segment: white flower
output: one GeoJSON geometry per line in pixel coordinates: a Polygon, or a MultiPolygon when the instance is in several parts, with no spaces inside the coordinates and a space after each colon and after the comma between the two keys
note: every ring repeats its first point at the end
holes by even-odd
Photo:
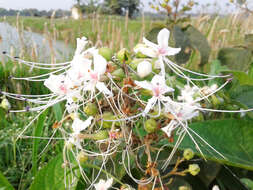
{"type": "Polygon", "coordinates": [[[199,91],[198,87],[194,86],[195,87],[188,86],[190,85],[185,85],[183,89],[181,89],[181,94],[182,95],[178,96],[178,100],[181,101],[188,103],[193,103],[195,98],[194,97],[198,92],[199,91]]]}
{"type": "Polygon", "coordinates": [[[89,69],[85,80],[87,81],[84,86],[84,90],[88,90],[92,92],[93,93],[95,92],[95,88],[96,88],[101,92],[109,96],[111,96],[113,95],[111,91],[107,88],[104,82],[100,82],[100,80],[101,76],[105,74],[107,65],[106,59],[99,55],[97,51],[94,51],[93,53],[93,57],[94,69],[89,69]]]}
{"type": "Polygon", "coordinates": [[[104,180],[100,180],[97,184],[94,184],[95,189],[98,190],[106,190],[110,188],[112,186],[113,180],[112,178],[111,178],[106,181],[104,180]]]}
{"type": "Polygon", "coordinates": [[[152,71],[152,64],[150,62],[146,61],[143,61],[139,63],[137,67],[137,72],[140,77],[143,78],[149,75],[152,71]]]}
{"type": "Polygon", "coordinates": [[[170,100],[170,98],[163,95],[166,93],[175,91],[174,90],[174,89],[167,86],[166,84],[165,77],[164,77],[160,75],[155,75],[151,81],[152,82],[142,81],[135,81],[136,85],[137,85],[145,89],[152,91],[153,95],[153,97],[149,99],[144,111],[144,115],[148,113],[155,105],[157,101],[166,101],[170,100]]]}
{"type": "Polygon", "coordinates": [[[82,148],[80,143],[81,141],[78,136],[81,132],[81,131],[85,130],[89,125],[90,127],[93,117],[90,117],[85,121],[80,120],[78,117],[75,117],[73,123],[71,127],[72,127],[73,133],[72,132],[71,136],[68,141],[69,142],[74,145],[78,147],[77,148],[81,149],[82,148]]]}
{"type": "Polygon", "coordinates": [[[71,80],[69,78],[62,74],[58,75],[51,74],[49,78],[44,81],[44,85],[48,88],[54,93],[60,95],[65,95],[70,92],[70,90],[73,86],[73,84],[71,80]]]}
{"type": "Polygon", "coordinates": [[[180,52],[181,50],[181,48],[173,48],[168,46],[170,32],[168,29],[164,28],[158,33],[157,40],[158,44],[156,44],[150,41],[145,38],[143,38],[143,43],[144,41],[145,46],[140,46],[135,49],[136,52],[140,52],[145,55],[149,57],[153,57],[166,56],[171,56],[176,54],[180,52]]]}
{"type": "Polygon", "coordinates": [[[198,106],[201,106],[198,104],[194,105],[194,106],[188,103],[180,103],[172,101],[170,101],[166,104],[165,108],[165,112],[167,112],[171,114],[172,116],[170,123],[166,126],[161,129],[166,133],[168,137],[170,137],[172,132],[173,131],[179,126],[183,124],[187,127],[188,126],[187,121],[192,119],[193,118],[198,116],[199,115],[199,111],[197,110],[198,106]]]}

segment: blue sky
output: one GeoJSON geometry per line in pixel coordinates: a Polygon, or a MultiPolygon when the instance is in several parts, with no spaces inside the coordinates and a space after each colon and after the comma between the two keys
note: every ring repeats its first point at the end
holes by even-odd
{"type": "MultiPolygon", "coordinates": [[[[36,8],[42,10],[57,9],[61,8],[62,9],[69,10],[75,1],[73,0],[0,0],[0,7],[7,8],[17,9],[32,8],[36,8]]],[[[227,9],[225,5],[230,0],[197,0],[200,4],[204,4],[209,3],[213,4],[214,2],[218,2],[217,3],[220,8],[218,10],[222,11],[227,9]]],[[[150,10],[148,5],[148,1],[149,2],[153,0],[141,0],[145,6],[144,7],[145,10],[150,10]]],[[[188,0],[184,0],[182,1],[186,1],[188,0]]],[[[251,1],[253,0],[249,0],[251,1]]]]}

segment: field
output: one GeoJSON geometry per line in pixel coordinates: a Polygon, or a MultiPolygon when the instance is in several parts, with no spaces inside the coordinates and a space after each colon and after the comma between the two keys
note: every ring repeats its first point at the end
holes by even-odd
{"type": "MultiPolygon", "coordinates": [[[[11,106],[11,110],[28,109],[25,113],[9,113],[2,103],[0,109],[0,190],[51,189],[80,189],[86,189],[87,185],[83,173],[94,179],[92,172],[97,174],[102,164],[101,177],[113,177],[117,187],[123,189],[122,185],[127,183],[139,190],[152,189],[152,185],[136,186],[134,181],[126,173],[123,166],[114,167],[114,171],[106,170],[102,156],[91,156],[81,163],[83,170],[76,171],[79,166],[75,163],[75,152],[79,153],[78,147],[67,154],[66,142],[62,138],[68,134],[71,123],[63,104],[56,104],[42,112],[38,111],[28,112],[33,103],[26,100],[22,101],[7,98],[11,106]],[[60,124],[65,130],[57,130],[60,124]],[[33,118],[37,119],[29,125],[33,118]],[[62,123],[66,116],[66,123],[62,123]]],[[[218,184],[221,190],[240,190],[246,187],[253,189],[253,153],[252,144],[253,140],[252,111],[245,114],[225,112],[221,113],[208,113],[204,111],[198,117],[193,119],[193,124],[189,124],[192,129],[207,139],[208,143],[214,143],[216,149],[228,159],[223,157],[199,139],[200,147],[205,150],[201,154],[189,137],[183,141],[175,158],[165,172],[159,171],[165,182],[165,186],[159,186],[157,170],[150,160],[156,157],[155,154],[164,143],[165,135],[161,133],[160,126],[174,119],[167,116],[160,115],[156,120],[159,126],[156,130],[144,128],[143,119],[136,120],[133,131],[133,147],[126,153],[130,155],[129,162],[137,168],[130,168],[137,178],[147,179],[149,175],[155,176],[154,180],[158,190],[162,189],[169,184],[168,176],[180,176],[169,186],[173,190],[185,185],[188,189],[211,189],[214,185],[218,184]],[[193,163],[199,164],[201,173],[196,178],[187,174],[186,167],[193,163]],[[189,147],[195,152],[195,159],[182,159],[182,152],[189,147]],[[139,151],[136,158],[139,163],[135,163],[135,151],[139,151]],[[208,163],[202,158],[203,154],[209,159],[208,163]],[[148,148],[143,150],[143,143],[148,148]],[[160,145],[152,145],[153,141],[160,145]],[[211,134],[218,136],[210,138],[211,134]],[[210,129],[213,125],[214,130],[210,129]]],[[[146,102],[150,96],[147,92],[130,90],[128,86],[126,92],[123,86],[131,85],[131,81],[124,80],[125,75],[132,80],[144,80],[136,75],[137,69],[133,62],[141,59],[134,54],[133,49],[137,44],[142,42],[144,36],[154,36],[149,31],[154,28],[168,25],[167,20],[154,20],[145,16],[135,19],[124,17],[92,14],[81,20],[28,17],[14,17],[0,18],[0,22],[6,22],[13,26],[18,27],[19,35],[22,39],[22,31],[32,31],[44,35],[50,46],[50,50],[54,59],[53,41],[63,41],[65,45],[73,48],[73,54],[76,44],[76,38],[85,36],[92,42],[91,46],[110,48],[118,60],[110,59],[111,67],[107,67],[107,71],[111,69],[117,85],[123,88],[117,91],[116,87],[112,89],[120,95],[112,101],[116,105],[111,105],[100,95],[92,103],[102,107],[103,112],[114,111],[114,116],[103,115],[108,121],[115,120],[118,112],[116,104],[118,100],[123,107],[119,112],[135,115],[138,109],[143,109],[143,105],[132,101],[131,97],[139,96],[142,101],[146,102]],[[123,51],[122,63],[117,53],[125,47],[129,52],[123,51]],[[124,93],[132,94],[129,99],[125,97],[124,93]],[[125,101],[130,104],[125,107],[125,101]],[[125,66],[129,65],[128,71],[125,66]]],[[[238,14],[226,16],[216,16],[206,15],[194,17],[189,21],[179,24],[183,28],[190,24],[200,32],[209,44],[210,54],[204,64],[202,63],[205,53],[206,44],[196,36],[189,38],[192,51],[187,61],[180,65],[186,68],[198,72],[214,75],[232,73],[234,79],[216,94],[208,96],[209,100],[202,102],[203,108],[213,108],[217,110],[246,110],[253,107],[252,99],[253,89],[252,41],[246,36],[253,33],[253,15],[238,14]]],[[[13,58],[5,60],[2,54],[0,69],[0,89],[2,94],[1,101],[6,98],[2,92],[11,92],[19,94],[29,94],[38,95],[51,93],[49,89],[45,88],[42,82],[32,82],[28,80],[15,80],[9,76],[23,77],[47,74],[44,70],[28,67],[13,58]]],[[[130,122],[120,120],[107,127],[99,123],[106,130],[117,128],[129,135],[130,122]]],[[[175,74],[167,68],[169,84],[174,88],[183,88],[186,83],[182,78],[177,79],[175,74]]],[[[109,168],[115,164],[112,159],[118,159],[118,153],[125,150],[124,146],[128,147],[128,143],[119,139],[118,152],[110,155],[106,163],[109,168]]],[[[203,88],[217,83],[219,87],[226,81],[221,78],[215,78],[214,81],[197,81],[196,84],[203,88]]],[[[106,142],[98,148],[85,138],[88,149],[104,152],[111,145],[106,142]]],[[[21,55],[22,59],[35,62],[37,56],[31,56],[31,49],[27,48],[21,55]]],[[[168,156],[166,152],[171,151],[177,138],[172,136],[168,141],[171,145],[161,152],[161,158],[168,156]]],[[[158,72],[152,64],[153,73],[143,78],[148,81],[158,72]]],[[[171,31],[170,46],[174,48],[176,43],[171,31]]],[[[109,79],[104,79],[108,86],[113,86],[109,79]]],[[[178,58],[173,56],[172,61],[178,62],[178,58]]],[[[158,113],[154,106],[153,116],[158,113]]],[[[88,136],[92,134],[94,129],[90,129],[88,136]]],[[[194,78],[194,74],[190,72],[189,76],[194,78]]],[[[184,50],[187,55],[188,45],[184,50]]],[[[53,61],[50,67],[55,67],[53,61]]],[[[174,94],[180,94],[177,89],[174,94]]],[[[84,105],[81,110],[86,110],[84,105]]],[[[0,39],[5,37],[0,35],[0,39]]]]}

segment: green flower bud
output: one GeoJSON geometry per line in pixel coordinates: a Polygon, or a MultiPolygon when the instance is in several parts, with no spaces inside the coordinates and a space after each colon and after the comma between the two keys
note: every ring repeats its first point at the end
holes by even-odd
{"type": "Polygon", "coordinates": [[[192,149],[188,148],[189,149],[185,149],[183,155],[186,160],[189,160],[193,158],[194,157],[194,153],[192,149]]]}
{"type": "Polygon", "coordinates": [[[121,63],[126,63],[126,64],[130,63],[131,59],[130,61],[130,55],[128,51],[124,48],[125,49],[121,49],[117,54],[117,59],[119,59],[121,63]]]}
{"type": "Polygon", "coordinates": [[[123,69],[120,68],[116,70],[111,73],[112,75],[113,76],[119,78],[124,78],[125,77],[125,73],[124,73],[123,69]]]}
{"type": "Polygon", "coordinates": [[[157,127],[157,122],[153,119],[148,119],[145,123],[144,127],[145,129],[148,133],[152,133],[156,131],[157,127]]]}
{"type": "Polygon", "coordinates": [[[200,172],[200,168],[198,164],[190,164],[188,170],[188,171],[191,175],[195,176],[200,172]]]}
{"type": "Polygon", "coordinates": [[[93,139],[96,140],[103,140],[108,138],[109,137],[108,132],[109,131],[104,130],[100,130],[100,131],[95,134],[94,133],[93,139]]]}
{"type": "Polygon", "coordinates": [[[86,156],[84,152],[80,151],[82,152],[79,152],[78,156],[77,154],[77,159],[80,163],[84,163],[87,162],[88,158],[88,156],[86,156]]]}
{"type": "Polygon", "coordinates": [[[113,55],[113,54],[112,50],[106,47],[103,47],[99,49],[99,54],[103,56],[107,61],[110,61],[113,55]]]}
{"type": "Polygon", "coordinates": [[[94,116],[98,113],[98,109],[95,103],[90,103],[92,102],[88,103],[85,107],[83,111],[89,116],[94,116]]]}
{"type": "Polygon", "coordinates": [[[1,103],[1,105],[0,105],[3,109],[8,110],[12,107],[11,106],[9,102],[6,98],[4,98],[1,103]]]}
{"type": "Polygon", "coordinates": [[[187,186],[180,186],[178,190],[190,190],[192,189],[187,186]]]}

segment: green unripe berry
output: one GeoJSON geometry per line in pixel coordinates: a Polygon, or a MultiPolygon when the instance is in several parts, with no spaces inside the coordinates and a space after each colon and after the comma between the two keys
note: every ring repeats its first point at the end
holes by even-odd
{"type": "Polygon", "coordinates": [[[190,164],[188,170],[188,171],[191,175],[195,176],[200,172],[200,168],[198,164],[190,164]]]}
{"type": "Polygon", "coordinates": [[[96,140],[103,140],[108,138],[109,137],[108,132],[109,131],[104,130],[100,130],[98,133],[94,134],[93,139],[96,140]]]}
{"type": "Polygon", "coordinates": [[[148,133],[152,133],[156,131],[157,129],[157,122],[153,119],[148,119],[145,123],[144,127],[145,129],[148,133]]]}
{"type": "Polygon", "coordinates": [[[194,157],[194,153],[192,149],[188,148],[189,149],[185,149],[183,155],[186,160],[189,160],[193,158],[194,157]]]}
{"type": "Polygon", "coordinates": [[[83,111],[89,116],[94,116],[98,113],[98,109],[95,103],[90,103],[92,102],[88,103],[85,107],[83,111]]]}
{"type": "Polygon", "coordinates": [[[119,78],[124,78],[125,77],[125,73],[124,73],[123,69],[120,68],[116,70],[111,73],[112,75],[113,76],[119,78]]]}
{"type": "Polygon", "coordinates": [[[110,61],[113,55],[113,54],[112,50],[106,47],[103,47],[99,49],[99,54],[103,56],[107,61],[110,61]]]}
{"type": "Polygon", "coordinates": [[[84,152],[80,151],[82,152],[79,152],[78,156],[77,154],[77,159],[80,163],[84,163],[87,162],[88,158],[88,156],[86,156],[84,152]]]}

